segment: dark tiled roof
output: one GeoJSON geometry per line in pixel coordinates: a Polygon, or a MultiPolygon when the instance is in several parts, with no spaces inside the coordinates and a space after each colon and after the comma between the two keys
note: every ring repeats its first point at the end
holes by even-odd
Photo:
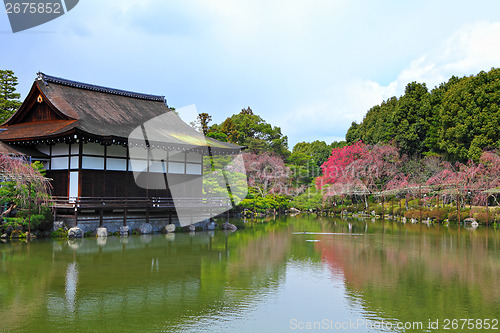
{"type": "Polygon", "coordinates": [[[43,138],[65,133],[77,126],[78,121],[74,120],[57,120],[53,121],[29,122],[7,126],[5,131],[0,132],[0,140],[30,139],[43,138]]]}
{"type": "MultiPolygon", "coordinates": [[[[109,88],[67,80],[40,73],[29,95],[36,99],[38,89],[44,96],[44,99],[56,109],[66,120],[60,120],[54,121],[17,123],[21,117],[12,116],[4,125],[7,131],[0,133],[0,140],[26,139],[61,135],[73,129],[96,136],[107,137],[128,138],[132,131],[147,123],[157,125],[151,127],[150,133],[158,142],[166,144],[211,147],[226,150],[238,150],[242,147],[209,138],[205,138],[183,121],[172,111],[168,107],[163,96],[148,95],[109,88]]],[[[28,104],[26,100],[20,110],[28,104]]]]}
{"type": "Polygon", "coordinates": [[[164,96],[151,95],[133,92],[111,88],[95,85],[74,81],[52,76],[39,72],[37,77],[41,80],[47,85],[50,83],[54,83],[71,87],[93,91],[95,91],[123,96],[134,98],[155,101],[159,101],[167,104],[164,96]]]}

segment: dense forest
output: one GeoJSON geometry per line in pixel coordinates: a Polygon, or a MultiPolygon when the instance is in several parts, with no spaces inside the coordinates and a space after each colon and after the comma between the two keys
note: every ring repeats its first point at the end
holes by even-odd
{"type": "Polygon", "coordinates": [[[399,148],[402,153],[412,156],[431,155],[440,155],[448,160],[464,162],[471,159],[477,162],[484,149],[490,148],[496,148],[500,146],[500,69],[493,68],[488,72],[483,71],[476,75],[459,78],[454,76],[444,83],[429,91],[425,84],[415,82],[409,83],[406,87],[404,95],[398,98],[393,97],[373,107],[369,110],[360,124],[353,122],[346,135],[346,142],[351,143],[361,140],[367,144],[386,143],[391,142],[399,148]]]}

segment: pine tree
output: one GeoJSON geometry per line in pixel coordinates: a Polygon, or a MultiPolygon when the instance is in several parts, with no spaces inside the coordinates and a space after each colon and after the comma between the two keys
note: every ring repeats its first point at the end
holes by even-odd
{"type": "Polygon", "coordinates": [[[9,70],[0,70],[0,123],[4,123],[19,107],[22,104],[19,100],[21,94],[15,93],[16,87],[18,83],[13,71],[9,70]]]}

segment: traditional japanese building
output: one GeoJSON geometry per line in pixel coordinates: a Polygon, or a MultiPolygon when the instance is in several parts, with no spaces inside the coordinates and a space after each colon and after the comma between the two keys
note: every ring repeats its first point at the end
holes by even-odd
{"type": "Polygon", "coordinates": [[[200,134],[182,121],[167,105],[164,97],[120,90],[68,80],[39,73],[26,98],[16,113],[0,127],[0,138],[4,150],[16,150],[44,163],[47,177],[52,179],[56,213],[71,217],[77,223],[86,219],[98,219],[101,224],[107,219],[115,221],[123,215],[124,222],[134,214],[136,220],[142,216],[148,223],[150,218],[172,216],[170,184],[164,180],[166,174],[176,174],[175,182],[190,184],[185,189],[185,198],[196,198],[201,192],[201,178],[203,171],[203,157],[212,154],[238,154],[242,147],[206,138],[200,138],[200,134]],[[145,130],[144,123],[167,114],[168,122],[163,121],[149,140],[146,135],[144,142],[128,140],[133,130],[145,130]],[[150,153],[131,155],[131,149],[138,147],[149,149],[154,148],[161,153],[160,165],[153,166],[150,153]],[[141,175],[132,171],[133,164],[142,166],[148,175],[146,181],[140,181],[141,175]],[[154,186],[163,181],[164,186],[154,186]]]}

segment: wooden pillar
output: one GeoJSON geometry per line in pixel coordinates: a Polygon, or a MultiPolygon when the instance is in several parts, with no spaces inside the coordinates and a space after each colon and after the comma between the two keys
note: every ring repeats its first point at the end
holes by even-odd
{"type": "Polygon", "coordinates": [[[75,204],[75,212],[74,216],[75,228],[78,224],[78,209],[76,205],[76,202],[75,204]]]}
{"type": "Polygon", "coordinates": [[[150,201],[149,196],[146,203],[146,223],[149,223],[149,207],[150,201]]]}
{"type": "Polygon", "coordinates": [[[100,214],[99,227],[103,227],[103,209],[101,208],[99,212],[100,212],[100,214]]]}
{"type": "Polygon", "coordinates": [[[105,145],[103,145],[104,150],[103,155],[104,161],[103,180],[103,187],[102,192],[104,197],[107,197],[107,185],[106,187],[107,179],[107,146],[105,145]]]}
{"type": "Polygon", "coordinates": [[[124,210],[123,222],[123,226],[124,226],[128,225],[126,224],[127,216],[127,207],[125,207],[124,210]]]}

